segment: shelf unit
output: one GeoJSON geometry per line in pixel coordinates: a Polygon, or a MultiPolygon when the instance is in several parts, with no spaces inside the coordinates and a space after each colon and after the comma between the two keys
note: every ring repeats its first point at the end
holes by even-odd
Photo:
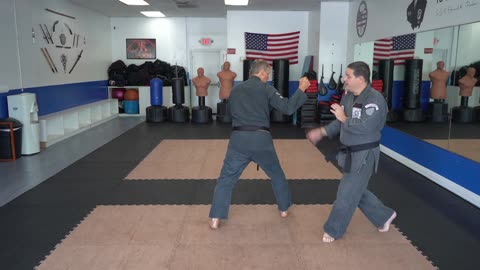
{"type": "Polygon", "coordinates": [[[61,111],[45,115],[39,117],[40,129],[40,144],[42,148],[45,148],[74,135],[105,122],[106,122],[118,116],[118,99],[106,99],[99,101],[61,111]]]}
{"type": "MultiPolygon", "coordinates": [[[[151,105],[150,94],[150,86],[125,86],[121,87],[115,86],[109,86],[108,89],[108,97],[112,98],[111,95],[113,88],[136,89],[138,90],[139,98],[139,114],[128,114],[122,113],[118,115],[122,116],[146,116],[146,108],[151,105]]],[[[168,107],[173,106],[172,99],[172,86],[163,86],[163,106],[168,107]]],[[[189,87],[185,85],[185,101],[184,106],[190,107],[189,98],[189,87]]]]}

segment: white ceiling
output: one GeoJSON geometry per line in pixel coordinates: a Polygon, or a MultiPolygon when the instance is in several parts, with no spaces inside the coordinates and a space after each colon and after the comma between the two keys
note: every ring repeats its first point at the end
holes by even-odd
{"type": "MultiPolygon", "coordinates": [[[[128,6],[116,0],[69,0],[74,3],[105,15],[109,17],[144,17],[139,11],[160,11],[168,17],[226,17],[226,10],[257,10],[280,11],[304,11],[319,10],[321,0],[249,0],[249,6],[245,7],[225,6],[223,0],[144,0],[150,4],[149,6],[128,6]]],[[[339,0],[331,1],[328,2],[347,2],[350,0],[339,0]]],[[[322,1],[327,3],[327,0],[322,1]]]]}

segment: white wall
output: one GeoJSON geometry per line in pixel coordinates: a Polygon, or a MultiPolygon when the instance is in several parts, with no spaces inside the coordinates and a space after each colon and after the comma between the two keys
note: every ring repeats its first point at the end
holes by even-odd
{"type": "MultiPolygon", "coordinates": [[[[310,33],[309,24],[309,13],[305,11],[227,11],[227,33],[228,31],[227,44],[227,48],[235,48],[237,53],[234,55],[227,55],[227,59],[231,64],[231,69],[238,74],[243,74],[243,66],[242,61],[245,57],[245,43],[244,32],[271,34],[300,31],[299,52],[299,64],[290,65],[289,81],[293,81],[298,80],[301,75],[304,59],[308,52],[309,37],[310,33]]],[[[242,80],[242,76],[238,75],[237,80],[242,80]]]]}
{"type": "MultiPolygon", "coordinates": [[[[55,85],[88,81],[107,80],[106,70],[111,62],[111,52],[109,18],[63,0],[16,0],[16,10],[20,56],[22,83],[24,88],[51,85],[55,85]],[[59,40],[59,36],[62,31],[67,37],[67,46],[73,41],[73,35],[70,40],[70,35],[64,23],[68,24],[74,33],[78,33],[81,37],[77,48],[68,49],[58,48],[44,40],[39,24],[46,24],[54,40],[59,40]],[[59,72],[52,73],[40,49],[47,48],[59,72]],[[75,20],[45,11],[46,7],[47,8],[75,17],[75,20]],[[64,72],[60,59],[61,54],[67,55],[66,72],[64,72]],[[82,49],[83,53],[74,70],[69,74],[70,70],[82,49]],[[52,31],[53,22],[58,20],[56,32],[52,31]],[[32,38],[32,26],[35,33],[35,42],[32,38]]],[[[6,22],[11,26],[15,22],[6,22]]],[[[9,53],[14,54],[14,50],[9,53]]]]}
{"type": "Polygon", "coordinates": [[[147,61],[155,61],[146,59],[126,59],[126,38],[156,38],[156,58],[172,65],[177,64],[184,67],[189,71],[190,61],[190,50],[225,50],[226,46],[226,18],[123,18],[117,17],[111,19],[112,39],[111,43],[112,49],[112,61],[121,60],[128,64],[141,64],[147,61]],[[202,46],[198,41],[202,38],[210,38],[214,41],[211,46],[202,46]]]}
{"type": "Polygon", "coordinates": [[[111,33],[112,61],[120,60],[124,61],[126,65],[133,64],[139,65],[147,61],[155,61],[144,59],[126,59],[126,38],[156,38],[156,58],[172,65],[177,64],[186,67],[187,61],[187,51],[186,18],[111,18],[111,33]]]}
{"type": "MultiPolygon", "coordinates": [[[[176,64],[185,68],[189,74],[189,79],[196,76],[196,70],[192,70],[192,51],[214,51],[225,52],[227,44],[227,24],[225,18],[111,18],[112,40],[112,61],[120,60],[124,61],[126,65],[134,64],[138,65],[142,64],[146,61],[155,61],[155,59],[126,59],[126,38],[156,38],[156,58],[172,65],[176,64]],[[210,38],[214,42],[209,46],[200,45],[199,40],[202,38],[210,38]]],[[[215,112],[214,104],[219,100],[216,94],[217,88],[211,86],[209,95],[206,101],[207,106],[212,106],[215,112]]],[[[217,82],[216,73],[221,70],[221,63],[210,69],[208,64],[205,71],[206,76],[211,78],[213,82],[217,82]]],[[[187,86],[186,91],[193,91],[187,95],[184,106],[190,106],[190,97],[194,107],[197,103],[197,99],[195,95],[195,88],[188,88],[187,86]]],[[[163,100],[167,105],[169,101],[167,100],[163,100]]]]}
{"type": "Polygon", "coordinates": [[[226,18],[187,18],[186,24],[187,32],[187,46],[188,50],[225,50],[227,45],[227,23],[226,18]],[[209,46],[204,46],[199,43],[200,38],[211,38],[214,42],[209,46]]]}
{"type": "Polygon", "coordinates": [[[227,25],[226,18],[187,18],[186,28],[187,36],[188,67],[185,68],[190,69],[190,78],[194,78],[196,75],[196,68],[192,69],[192,51],[198,52],[201,51],[216,51],[220,52],[222,60],[219,66],[211,65],[216,67],[212,70],[205,70],[205,75],[211,78],[213,82],[218,81],[216,75],[222,68],[221,66],[226,59],[227,37],[227,25]],[[209,38],[214,41],[212,44],[207,46],[203,45],[198,41],[203,38],[209,38]]]}
{"type": "Polygon", "coordinates": [[[308,16],[309,20],[308,19],[309,37],[308,42],[307,55],[313,55],[314,57],[314,61],[313,65],[314,69],[318,68],[319,60],[319,55],[320,49],[319,51],[320,43],[320,9],[316,10],[314,10],[309,12],[308,16]]]}
{"type": "Polygon", "coordinates": [[[373,41],[371,42],[366,42],[358,44],[355,44],[353,58],[352,62],[353,61],[362,61],[366,63],[371,67],[373,66],[373,58],[374,54],[373,53],[374,47],[374,43],[373,41]]]}
{"type": "Polygon", "coordinates": [[[0,42],[2,50],[0,50],[0,57],[1,61],[0,70],[0,93],[8,91],[10,89],[17,89],[21,87],[21,84],[19,74],[19,69],[17,53],[17,43],[15,21],[15,11],[14,0],[4,0],[0,2],[0,34],[1,40],[0,42]]]}
{"type": "Polygon", "coordinates": [[[337,80],[340,72],[340,65],[343,64],[343,73],[345,72],[347,61],[347,50],[348,28],[349,6],[349,2],[321,2],[320,31],[320,36],[319,59],[318,74],[320,79],[321,71],[321,65],[324,64],[324,74],[325,78],[324,82],[328,82],[328,78],[330,77],[332,70],[332,63],[333,65],[333,71],[335,71],[335,80],[337,80]]]}

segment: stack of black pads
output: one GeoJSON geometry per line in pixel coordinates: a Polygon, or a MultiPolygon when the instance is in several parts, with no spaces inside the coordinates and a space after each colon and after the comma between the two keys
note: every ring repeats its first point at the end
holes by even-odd
{"type": "Polygon", "coordinates": [[[108,70],[109,85],[122,87],[125,86],[148,86],[152,78],[161,78],[164,86],[172,86],[172,82],[174,78],[183,78],[185,87],[188,83],[185,69],[180,66],[171,65],[158,59],[153,62],[147,61],[143,64],[138,66],[134,64],[132,64],[127,67],[123,61],[118,60],[111,64],[108,70]]]}

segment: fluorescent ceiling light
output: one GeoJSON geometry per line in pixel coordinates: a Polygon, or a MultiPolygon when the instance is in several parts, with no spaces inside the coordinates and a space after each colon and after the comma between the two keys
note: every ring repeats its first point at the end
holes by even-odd
{"type": "Polygon", "coordinates": [[[149,5],[148,3],[143,0],[118,0],[121,2],[127,5],[139,5],[137,6],[145,5],[149,5]]]}
{"type": "Polygon", "coordinates": [[[148,17],[165,17],[165,16],[162,12],[158,11],[141,11],[142,14],[148,17]]]}
{"type": "Polygon", "coordinates": [[[249,1],[247,0],[224,0],[225,5],[243,6],[247,6],[249,1]]]}

